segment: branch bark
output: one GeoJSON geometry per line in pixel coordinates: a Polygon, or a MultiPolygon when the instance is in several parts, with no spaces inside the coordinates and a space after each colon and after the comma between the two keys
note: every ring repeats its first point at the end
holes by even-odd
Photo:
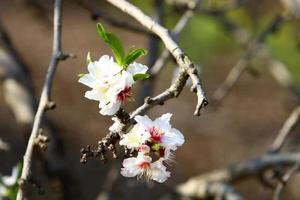
{"type": "Polygon", "coordinates": [[[21,200],[30,199],[28,196],[28,191],[24,188],[25,184],[30,183],[33,177],[33,166],[34,158],[33,156],[35,148],[37,144],[37,139],[39,136],[39,131],[41,124],[42,119],[44,114],[46,110],[54,108],[55,104],[51,100],[51,90],[54,77],[56,69],[58,65],[59,61],[66,59],[69,56],[62,53],[61,46],[62,9],[62,0],[55,0],[54,7],[54,30],[52,56],[48,69],[42,91],[41,96],[36,114],[34,120],[33,126],[27,146],[23,161],[23,168],[20,180],[20,186],[18,191],[17,200],[21,200]]]}
{"type": "Polygon", "coordinates": [[[270,153],[277,153],[283,146],[289,134],[293,129],[299,122],[300,110],[300,106],[297,106],[291,113],[284,123],[278,134],[270,148],[270,153]]]}
{"type": "MultiPolygon", "coordinates": [[[[145,27],[154,33],[161,38],[167,48],[176,60],[179,66],[180,66],[184,73],[191,77],[193,84],[190,91],[197,93],[198,101],[194,114],[195,115],[200,115],[200,111],[202,107],[208,104],[208,102],[202,87],[200,79],[199,74],[193,63],[185,54],[170,35],[168,30],[160,25],[156,22],[152,20],[149,16],[145,15],[140,9],[135,6],[124,0],[106,0],[110,3],[124,12],[131,16],[138,21],[145,27]]],[[[187,81],[185,79],[184,83],[187,81]]]]}

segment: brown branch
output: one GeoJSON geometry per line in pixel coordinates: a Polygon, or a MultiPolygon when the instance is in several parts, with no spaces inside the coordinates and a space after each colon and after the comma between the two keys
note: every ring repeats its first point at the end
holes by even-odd
{"type": "MultiPolygon", "coordinates": [[[[150,30],[158,36],[159,36],[164,43],[166,47],[170,52],[176,60],[179,66],[180,66],[184,73],[190,76],[193,84],[191,91],[197,93],[198,101],[194,114],[195,115],[200,115],[200,110],[203,106],[207,105],[208,102],[203,90],[198,72],[191,60],[189,59],[177,44],[172,38],[168,30],[160,25],[154,21],[148,16],[143,13],[140,9],[135,6],[124,0],[106,0],[110,3],[121,10],[134,18],[142,24],[142,25],[150,30]]],[[[186,81],[184,79],[184,84],[186,81]]]]}
{"type": "Polygon", "coordinates": [[[300,162],[297,162],[295,165],[290,168],[290,170],[288,170],[286,174],[280,179],[278,184],[276,188],[274,194],[274,198],[272,199],[276,200],[279,200],[280,198],[281,193],[284,187],[292,176],[297,172],[299,171],[300,166],[300,162]]]}
{"type": "Polygon", "coordinates": [[[33,154],[36,144],[36,140],[39,135],[39,131],[42,119],[44,114],[46,110],[53,108],[55,105],[51,100],[51,90],[55,72],[59,61],[66,59],[68,55],[63,54],[61,50],[61,26],[62,28],[61,19],[61,11],[62,9],[61,0],[55,0],[54,7],[54,24],[53,49],[51,61],[47,72],[46,77],[42,91],[40,100],[38,108],[35,116],[32,130],[24,157],[23,162],[23,168],[21,176],[21,182],[17,196],[17,200],[21,200],[28,199],[28,192],[23,185],[32,181],[33,175],[32,167],[34,160],[33,154]]]}
{"type": "Polygon", "coordinates": [[[181,184],[176,187],[176,191],[180,194],[184,196],[201,198],[206,197],[206,190],[210,184],[215,183],[234,183],[238,181],[243,180],[249,177],[254,177],[268,170],[283,166],[289,166],[294,165],[300,161],[300,153],[284,153],[280,154],[267,154],[260,157],[256,159],[232,165],[227,168],[219,170],[214,171],[206,174],[190,178],[187,182],[181,184]]]}
{"type": "MultiPolygon", "coordinates": [[[[185,11],[173,29],[172,28],[171,34],[175,40],[177,40],[180,34],[186,26],[192,17],[194,13],[192,9],[194,9],[192,8],[189,10],[185,11]]],[[[153,65],[150,70],[151,77],[155,76],[160,72],[162,68],[170,57],[171,56],[170,52],[166,49],[165,48],[159,57],[153,65]]],[[[196,0],[195,3],[196,6],[200,0],[196,0]]]]}
{"type": "Polygon", "coordinates": [[[269,151],[272,153],[277,153],[281,149],[285,142],[289,134],[293,129],[299,122],[300,110],[300,106],[297,106],[291,113],[284,123],[278,134],[273,143],[269,151]]]}

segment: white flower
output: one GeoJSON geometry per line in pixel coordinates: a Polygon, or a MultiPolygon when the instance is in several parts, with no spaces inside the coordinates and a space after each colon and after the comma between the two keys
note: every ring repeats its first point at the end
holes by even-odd
{"type": "Polygon", "coordinates": [[[20,167],[16,166],[12,169],[12,174],[9,176],[1,176],[1,178],[2,184],[0,181],[0,197],[2,197],[6,195],[8,188],[16,184],[17,184],[19,172],[19,168],[20,167]]]}
{"type": "Polygon", "coordinates": [[[137,176],[140,177],[149,173],[149,171],[151,164],[152,158],[149,156],[145,155],[142,153],[138,153],[138,156],[136,157],[131,157],[123,160],[123,168],[121,168],[121,174],[126,177],[133,177],[137,176]]]}
{"type": "Polygon", "coordinates": [[[160,159],[152,163],[151,164],[150,169],[151,167],[151,179],[156,181],[160,183],[162,183],[166,181],[170,176],[170,172],[166,170],[166,168],[163,164],[164,159],[160,159]]]}
{"type": "Polygon", "coordinates": [[[138,125],[135,125],[130,131],[129,133],[125,134],[121,140],[120,141],[120,145],[123,145],[128,147],[129,148],[140,148],[140,146],[144,144],[150,137],[150,135],[149,133],[144,131],[143,127],[138,125]]]}
{"type": "Polygon", "coordinates": [[[160,159],[152,163],[151,164],[152,159],[151,157],[143,154],[144,153],[139,152],[137,157],[133,157],[125,159],[123,162],[123,167],[121,170],[121,174],[126,177],[133,177],[137,176],[139,178],[143,176],[147,177],[146,178],[154,180],[160,183],[165,182],[169,176],[170,178],[170,172],[166,171],[166,167],[163,164],[163,159],[160,159]]]}
{"type": "Polygon", "coordinates": [[[147,116],[136,116],[135,119],[137,121],[137,125],[142,127],[145,135],[150,136],[148,139],[152,142],[156,143],[167,149],[174,150],[176,150],[178,146],[181,146],[184,142],[184,137],[182,133],[176,129],[171,127],[170,123],[170,119],[172,115],[173,114],[167,113],[158,118],[153,121],[147,116]]]}
{"type": "Polygon", "coordinates": [[[104,55],[98,61],[90,62],[88,66],[88,71],[89,73],[80,78],[79,82],[93,89],[86,92],[85,97],[91,100],[99,101],[100,114],[105,115],[114,115],[119,109],[123,101],[131,97],[131,88],[134,83],[133,77],[135,74],[144,73],[148,70],[147,66],[137,63],[133,63],[128,66],[126,70],[125,70],[115,62],[114,62],[113,58],[106,55],[104,55]]]}
{"type": "Polygon", "coordinates": [[[121,104],[130,94],[131,87],[134,82],[131,74],[125,71],[122,71],[122,68],[118,64],[114,62],[113,58],[106,55],[104,55],[97,61],[89,63],[88,68],[89,73],[84,75],[83,77],[79,79],[79,82],[93,89],[86,92],[85,97],[91,100],[95,100],[99,102],[100,113],[104,115],[112,115],[116,113],[120,107],[121,104]]]}

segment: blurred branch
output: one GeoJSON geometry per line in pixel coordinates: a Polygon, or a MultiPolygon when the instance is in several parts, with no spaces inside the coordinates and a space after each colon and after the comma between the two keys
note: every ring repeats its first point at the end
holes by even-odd
{"type": "Polygon", "coordinates": [[[33,164],[34,160],[33,155],[35,147],[38,143],[37,142],[40,135],[40,129],[41,121],[46,110],[54,108],[55,104],[51,100],[51,92],[52,84],[55,72],[59,61],[64,60],[69,57],[69,55],[63,54],[61,50],[61,26],[62,28],[61,19],[61,13],[62,11],[61,0],[55,0],[54,7],[54,24],[53,49],[52,56],[47,73],[40,100],[38,108],[35,116],[32,131],[28,143],[26,151],[24,156],[22,173],[21,178],[20,185],[17,197],[17,200],[29,199],[28,195],[29,191],[26,190],[25,184],[32,182],[33,176],[33,164]]]}
{"type": "Polygon", "coordinates": [[[255,40],[249,43],[248,47],[243,55],[236,64],[231,70],[225,80],[218,89],[214,92],[213,97],[216,101],[220,102],[230,91],[234,85],[238,80],[242,73],[246,68],[248,64],[248,63],[259,50],[261,47],[261,45],[269,35],[275,32],[282,24],[290,19],[290,16],[285,16],[281,15],[283,16],[276,16],[266,28],[265,30],[261,32],[255,40]]]}
{"type": "Polygon", "coordinates": [[[9,151],[10,149],[10,145],[4,141],[0,138],[0,151],[9,151]]]}
{"type": "Polygon", "coordinates": [[[96,19],[100,18],[103,19],[112,25],[121,28],[126,29],[126,30],[141,34],[143,34],[155,36],[153,33],[137,26],[131,24],[124,20],[120,20],[115,17],[111,16],[109,13],[104,11],[97,8],[93,5],[84,0],[79,0],[78,2],[80,5],[91,13],[92,19],[98,20],[96,19]]]}
{"type": "Polygon", "coordinates": [[[0,72],[1,82],[3,89],[4,97],[7,103],[12,110],[16,119],[20,126],[23,134],[28,137],[28,133],[30,128],[33,121],[35,109],[35,102],[34,95],[31,82],[28,78],[28,72],[26,67],[19,56],[2,24],[0,24],[0,72]]]}
{"type": "Polygon", "coordinates": [[[287,138],[287,137],[292,130],[299,122],[300,110],[300,106],[297,106],[291,113],[284,123],[276,138],[271,146],[270,150],[270,153],[276,153],[281,149],[285,142],[287,138]]]}
{"type": "MultiPolygon", "coordinates": [[[[150,71],[152,67],[158,58],[160,50],[160,40],[157,36],[153,34],[148,36],[148,60],[147,65],[151,68],[149,69],[150,71]]],[[[141,86],[139,90],[137,99],[137,103],[140,104],[144,102],[144,98],[153,94],[153,88],[154,84],[152,80],[148,79],[141,82],[141,86]]],[[[154,7],[154,12],[152,18],[158,23],[162,25],[164,24],[164,6],[163,1],[159,0],[155,0],[153,1],[154,7]]]]}
{"type": "Polygon", "coordinates": [[[97,200],[108,200],[110,199],[109,196],[117,179],[119,175],[119,169],[116,165],[112,165],[114,166],[111,166],[107,174],[106,179],[104,182],[103,188],[99,194],[98,193],[97,200]]]}
{"type": "Polygon", "coordinates": [[[280,179],[278,184],[276,188],[274,194],[274,198],[272,199],[276,200],[280,200],[280,195],[284,187],[291,177],[298,171],[299,171],[300,165],[300,161],[298,162],[288,170],[286,174],[284,174],[284,176],[280,179]]]}
{"type": "Polygon", "coordinates": [[[227,168],[219,170],[214,171],[209,173],[194,177],[190,178],[187,182],[181,184],[176,187],[176,191],[180,194],[184,196],[200,198],[206,197],[206,191],[210,184],[215,183],[223,183],[225,184],[230,183],[234,183],[238,181],[243,180],[249,177],[254,177],[268,170],[283,166],[289,166],[294,165],[300,161],[300,153],[284,153],[280,154],[267,154],[260,157],[256,159],[232,165],[227,168]]]}
{"type": "MultiPolygon", "coordinates": [[[[185,11],[173,29],[172,28],[171,35],[173,36],[174,40],[177,40],[180,34],[187,25],[189,21],[192,17],[194,13],[192,10],[194,8],[190,8],[192,9],[185,11]]],[[[166,63],[168,59],[169,59],[171,55],[167,48],[163,50],[163,51],[153,65],[150,70],[150,73],[152,78],[156,76],[161,70],[166,63]]],[[[194,0],[196,6],[200,0],[194,0]]]]}
{"type": "MultiPolygon", "coordinates": [[[[138,21],[144,26],[161,38],[164,43],[166,47],[171,53],[176,60],[178,64],[181,68],[184,74],[190,76],[193,82],[193,87],[192,85],[191,91],[197,93],[198,101],[194,114],[195,115],[200,115],[200,111],[203,106],[207,105],[208,102],[203,90],[198,72],[191,60],[189,59],[177,44],[172,38],[168,30],[160,25],[154,21],[148,16],[144,14],[141,10],[128,2],[123,0],[106,0],[110,3],[121,10],[134,18],[138,21]]],[[[186,79],[182,79],[185,85],[187,78],[186,79]]],[[[179,93],[181,90],[176,92],[179,93]]]]}

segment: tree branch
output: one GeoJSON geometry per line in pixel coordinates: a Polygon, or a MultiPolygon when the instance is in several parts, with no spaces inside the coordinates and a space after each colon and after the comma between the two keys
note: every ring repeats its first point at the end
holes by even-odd
{"type": "MultiPolygon", "coordinates": [[[[171,35],[173,36],[174,40],[177,40],[180,34],[186,26],[192,17],[194,13],[194,12],[191,7],[191,10],[189,10],[185,11],[173,29],[172,28],[171,35]]],[[[152,78],[156,76],[161,70],[171,55],[168,49],[164,49],[160,56],[159,57],[153,65],[150,70],[150,73],[152,78]]],[[[199,1],[200,0],[195,0],[195,5],[197,5],[199,1]]]]}
{"type": "Polygon", "coordinates": [[[297,162],[294,166],[289,169],[291,170],[288,170],[286,174],[282,177],[277,186],[274,193],[274,198],[272,199],[276,200],[280,200],[280,195],[284,187],[291,177],[299,170],[300,166],[300,162],[297,162]]]}
{"type": "Polygon", "coordinates": [[[248,65],[248,63],[259,50],[261,47],[261,45],[269,35],[275,32],[282,24],[290,19],[290,16],[276,16],[266,28],[264,31],[262,31],[254,41],[250,42],[247,49],[243,55],[236,64],[231,70],[225,80],[218,89],[214,92],[213,97],[216,101],[220,102],[230,91],[248,65]]]}
{"type": "Polygon", "coordinates": [[[17,197],[17,200],[21,200],[28,199],[28,190],[27,192],[23,184],[29,183],[32,178],[33,174],[32,167],[34,160],[33,155],[36,144],[37,139],[39,136],[39,131],[42,119],[44,114],[46,110],[54,108],[55,104],[51,100],[51,90],[55,72],[59,61],[64,60],[69,57],[69,56],[62,53],[61,48],[61,29],[62,25],[61,23],[62,19],[61,15],[62,11],[62,0],[55,0],[54,7],[54,30],[52,56],[48,69],[43,87],[39,104],[34,120],[32,131],[29,139],[26,151],[24,156],[23,163],[23,168],[21,176],[21,180],[19,189],[17,197]]]}
{"type": "Polygon", "coordinates": [[[218,170],[202,175],[190,178],[187,182],[181,184],[176,187],[176,191],[180,194],[184,196],[201,198],[206,197],[206,191],[210,184],[215,183],[234,183],[240,180],[247,179],[245,178],[257,176],[267,170],[272,169],[283,166],[290,166],[296,163],[300,162],[300,153],[283,153],[281,154],[267,154],[260,157],[256,159],[236,164],[224,169],[218,170]]]}
{"type": "Polygon", "coordinates": [[[299,122],[300,110],[300,106],[297,106],[291,113],[284,123],[278,134],[270,148],[270,153],[277,153],[281,149],[284,144],[286,140],[288,135],[299,122]]]}
{"type": "MultiPolygon", "coordinates": [[[[191,60],[187,57],[170,35],[168,30],[160,25],[154,21],[148,16],[144,14],[141,10],[128,2],[124,0],[106,0],[111,4],[120,9],[134,18],[138,21],[144,26],[161,38],[167,48],[176,60],[179,66],[180,66],[184,73],[190,76],[193,82],[193,87],[192,85],[191,91],[197,93],[198,101],[194,115],[200,115],[200,110],[203,106],[207,105],[208,102],[203,90],[198,72],[191,60]]],[[[184,83],[187,81],[185,79],[184,83]]]]}

